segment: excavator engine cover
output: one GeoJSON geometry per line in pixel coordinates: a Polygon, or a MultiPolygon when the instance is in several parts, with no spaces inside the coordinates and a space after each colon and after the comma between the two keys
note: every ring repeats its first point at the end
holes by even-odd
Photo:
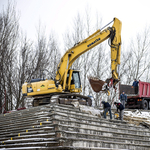
{"type": "Polygon", "coordinates": [[[98,92],[97,93],[101,91],[104,91],[103,86],[106,82],[103,81],[96,77],[88,77],[89,81],[94,92],[98,92]]]}

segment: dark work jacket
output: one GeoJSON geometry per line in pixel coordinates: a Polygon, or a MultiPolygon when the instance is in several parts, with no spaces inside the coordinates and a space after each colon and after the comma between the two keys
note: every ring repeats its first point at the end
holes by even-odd
{"type": "Polygon", "coordinates": [[[124,109],[124,107],[121,103],[117,103],[117,112],[119,108],[120,111],[124,109]]]}
{"type": "Polygon", "coordinates": [[[112,106],[107,102],[102,102],[104,106],[104,108],[108,108],[112,106]]]}
{"type": "Polygon", "coordinates": [[[132,86],[137,87],[138,87],[138,83],[140,83],[138,81],[134,81],[132,85],[132,86]]]}
{"type": "Polygon", "coordinates": [[[121,94],[120,96],[120,100],[123,101],[127,101],[127,97],[126,94],[121,94]]]}

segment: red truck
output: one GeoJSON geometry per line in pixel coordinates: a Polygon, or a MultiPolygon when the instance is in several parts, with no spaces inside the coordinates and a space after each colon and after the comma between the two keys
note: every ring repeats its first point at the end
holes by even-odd
{"type": "Polygon", "coordinates": [[[143,82],[139,80],[138,93],[135,93],[134,87],[130,86],[131,85],[126,85],[120,84],[119,86],[120,94],[124,91],[127,96],[127,102],[125,107],[128,108],[132,108],[147,109],[145,110],[150,109],[150,83],[146,82],[143,82]]]}

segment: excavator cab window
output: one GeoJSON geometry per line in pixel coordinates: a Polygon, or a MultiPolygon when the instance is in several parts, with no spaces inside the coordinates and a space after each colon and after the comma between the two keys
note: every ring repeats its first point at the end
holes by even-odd
{"type": "Polygon", "coordinates": [[[68,85],[69,80],[69,76],[70,70],[69,70],[67,75],[66,84],[68,85]]]}
{"type": "Polygon", "coordinates": [[[72,75],[71,84],[75,84],[75,88],[81,88],[81,84],[80,80],[79,71],[73,71],[72,75]]]}

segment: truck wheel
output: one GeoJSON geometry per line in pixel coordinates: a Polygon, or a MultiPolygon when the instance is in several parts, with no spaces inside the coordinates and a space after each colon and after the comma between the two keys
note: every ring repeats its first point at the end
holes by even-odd
{"type": "Polygon", "coordinates": [[[145,110],[148,110],[148,104],[147,100],[143,100],[142,104],[142,108],[145,110]]]}

